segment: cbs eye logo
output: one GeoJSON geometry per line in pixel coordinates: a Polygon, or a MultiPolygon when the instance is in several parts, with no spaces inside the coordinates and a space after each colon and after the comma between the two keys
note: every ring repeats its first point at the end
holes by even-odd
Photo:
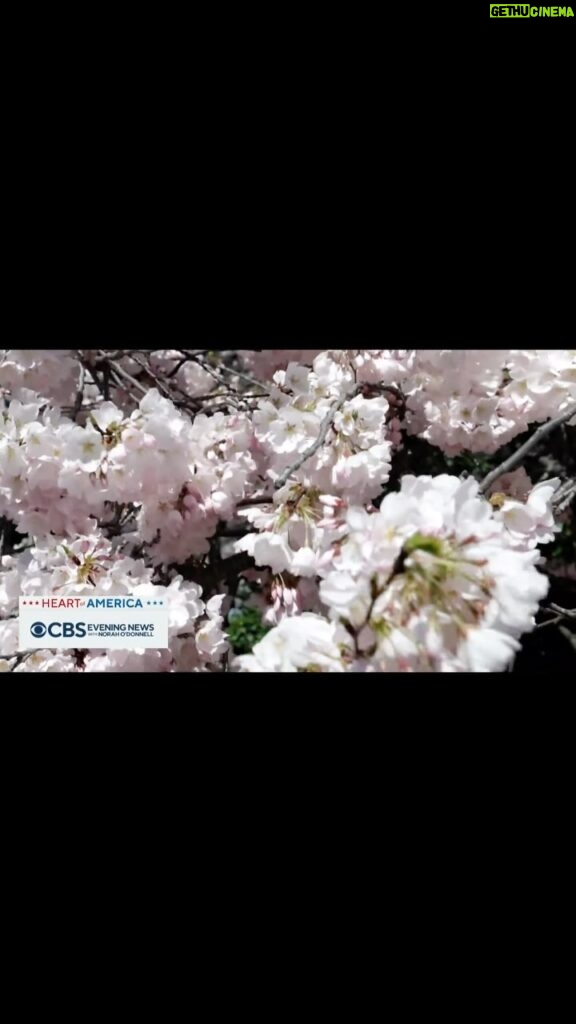
{"type": "Polygon", "coordinates": [[[86,636],[86,623],[61,622],[51,622],[47,625],[41,622],[35,622],[30,627],[30,632],[35,639],[41,639],[47,635],[52,638],[56,639],[86,636]]]}

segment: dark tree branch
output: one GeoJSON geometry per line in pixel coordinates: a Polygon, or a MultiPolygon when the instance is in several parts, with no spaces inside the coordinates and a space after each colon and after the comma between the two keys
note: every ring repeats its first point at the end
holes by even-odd
{"type": "Polygon", "coordinates": [[[527,441],[514,453],[496,468],[490,471],[481,483],[480,493],[485,494],[489,488],[499,477],[516,468],[536,445],[561,425],[576,416],[576,402],[558,417],[541,425],[527,441]]]}

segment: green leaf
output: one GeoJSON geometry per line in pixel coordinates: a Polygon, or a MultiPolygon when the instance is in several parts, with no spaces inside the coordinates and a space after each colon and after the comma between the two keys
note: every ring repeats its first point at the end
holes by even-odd
{"type": "Polygon", "coordinates": [[[257,608],[245,607],[239,611],[235,610],[233,618],[229,619],[227,630],[229,639],[235,653],[240,654],[252,653],[253,648],[267,633],[271,627],[263,624],[261,612],[257,608]]]}

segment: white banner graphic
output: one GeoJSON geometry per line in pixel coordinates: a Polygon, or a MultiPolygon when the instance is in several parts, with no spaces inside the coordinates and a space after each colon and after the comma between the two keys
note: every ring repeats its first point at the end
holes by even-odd
{"type": "Polygon", "coordinates": [[[127,596],[117,597],[55,597],[51,595],[44,597],[19,598],[19,649],[95,648],[122,649],[135,648],[168,648],[168,610],[166,600],[127,596]]]}

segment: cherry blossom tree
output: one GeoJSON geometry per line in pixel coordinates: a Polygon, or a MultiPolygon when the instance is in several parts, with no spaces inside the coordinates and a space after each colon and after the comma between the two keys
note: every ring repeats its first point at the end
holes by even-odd
{"type": "Polygon", "coordinates": [[[512,667],[523,637],[538,627],[543,612],[570,628],[575,612],[549,600],[548,553],[571,515],[576,481],[560,462],[531,476],[526,467],[556,436],[573,446],[576,421],[576,350],[384,350],[220,351],[158,348],[137,350],[0,350],[0,668],[5,671],[96,672],[106,670],[158,672],[500,672],[512,667]],[[21,650],[18,644],[18,598],[43,594],[167,597],[169,616],[169,648],[21,650]]]}

